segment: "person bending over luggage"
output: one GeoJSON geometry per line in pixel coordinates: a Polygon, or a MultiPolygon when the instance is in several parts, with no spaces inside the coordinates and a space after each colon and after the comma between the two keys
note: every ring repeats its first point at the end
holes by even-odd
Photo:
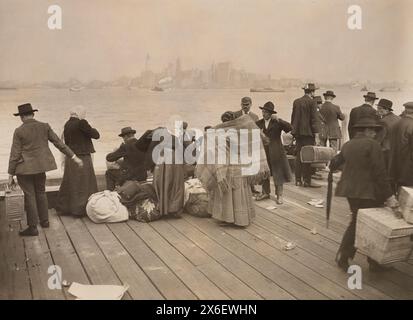
{"type": "MultiPolygon", "coordinates": [[[[374,118],[361,118],[353,127],[354,135],[352,139],[343,145],[341,153],[337,154],[330,164],[330,170],[335,171],[341,166],[343,166],[343,170],[339,181],[336,188],[336,196],[347,197],[352,215],[351,221],[343,237],[336,259],[339,267],[347,273],[349,265],[348,260],[354,258],[356,252],[355,243],[355,239],[357,215],[359,209],[381,207],[385,205],[392,208],[397,208],[399,204],[393,194],[387,175],[387,171],[385,167],[384,157],[380,145],[374,138],[381,127],[374,118]]],[[[369,257],[368,259],[370,272],[378,272],[388,270],[369,257]]]]}
{"type": "Polygon", "coordinates": [[[106,178],[107,189],[113,191],[117,185],[122,185],[126,180],[145,181],[147,177],[147,173],[144,165],[145,157],[145,153],[140,150],[136,147],[137,140],[135,136],[136,131],[130,127],[126,127],[121,130],[119,137],[123,138],[123,142],[118,149],[106,156],[106,160],[110,162],[115,162],[122,158],[124,159],[120,164],[120,169],[108,169],[105,174],[106,178]]]}

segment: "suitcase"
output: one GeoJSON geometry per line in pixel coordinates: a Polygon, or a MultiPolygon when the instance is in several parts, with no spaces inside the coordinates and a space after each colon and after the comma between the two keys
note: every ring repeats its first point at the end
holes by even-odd
{"type": "Polygon", "coordinates": [[[367,209],[359,209],[358,214],[356,228],[356,233],[355,246],[362,252],[379,263],[384,264],[408,260],[412,253],[413,249],[413,226],[402,219],[398,219],[390,208],[371,208],[367,209]]]}
{"type": "Polygon", "coordinates": [[[7,221],[10,222],[21,221],[23,217],[24,211],[24,194],[22,190],[17,186],[10,187],[6,186],[5,191],[5,209],[7,221]]]}
{"type": "Polygon", "coordinates": [[[330,161],[335,155],[336,153],[334,149],[329,147],[319,146],[302,146],[300,154],[302,164],[303,163],[309,163],[313,164],[318,163],[326,163],[330,161]]]}
{"type": "Polygon", "coordinates": [[[400,190],[399,195],[399,199],[400,207],[403,217],[405,221],[411,224],[413,224],[413,188],[409,187],[401,187],[400,190]]]}

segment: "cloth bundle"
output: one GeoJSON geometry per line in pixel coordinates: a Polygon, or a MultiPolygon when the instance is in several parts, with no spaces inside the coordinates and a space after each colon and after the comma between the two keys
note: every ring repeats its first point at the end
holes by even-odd
{"type": "Polygon", "coordinates": [[[199,179],[191,179],[185,182],[185,199],[184,204],[185,202],[184,208],[185,212],[191,215],[199,217],[210,217],[210,214],[208,212],[208,202],[209,198],[207,193],[205,189],[203,188],[201,183],[199,179]]]}
{"type": "Polygon", "coordinates": [[[212,129],[224,129],[227,134],[225,144],[217,143],[216,138],[208,140],[208,134],[205,134],[201,145],[201,152],[197,162],[195,173],[196,177],[201,181],[206,190],[212,190],[218,187],[219,183],[223,183],[230,187],[240,178],[247,177],[249,184],[259,184],[261,181],[269,176],[270,172],[267,162],[265,151],[259,134],[256,136],[252,134],[253,129],[259,130],[254,121],[247,114],[233,120],[217,125],[212,129]],[[240,163],[241,150],[248,150],[248,155],[251,156],[251,163],[245,164],[240,163]],[[248,141],[241,141],[240,137],[241,129],[248,129],[248,141]],[[231,152],[236,152],[239,160],[237,164],[230,164],[231,152]],[[258,172],[249,174],[243,173],[243,169],[250,167],[258,167],[258,172]],[[222,164],[218,163],[218,156],[221,152],[226,155],[226,163],[222,164]],[[259,153],[251,155],[251,150],[259,144],[259,153]],[[239,176],[235,177],[231,175],[234,172],[239,172],[239,176]],[[212,159],[214,163],[208,164],[207,161],[212,159]],[[236,168],[240,170],[229,170],[236,168]]]}
{"type": "Polygon", "coordinates": [[[127,221],[129,216],[127,208],[120,203],[120,197],[117,192],[112,192],[107,190],[93,194],[89,197],[88,202],[86,206],[86,211],[89,218],[95,223],[107,223],[120,222],[127,221]]]}

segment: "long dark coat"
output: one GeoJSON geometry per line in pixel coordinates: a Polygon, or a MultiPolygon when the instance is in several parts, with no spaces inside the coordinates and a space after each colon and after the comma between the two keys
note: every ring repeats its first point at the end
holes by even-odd
{"type": "Polygon", "coordinates": [[[401,118],[394,126],[392,131],[391,138],[390,161],[389,165],[390,169],[390,176],[393,181],[400,185],[407,186],[413,186],[413,115],[409,114],[404,114],[401,118]]]}
{"type": "Polygon", "coordinates": [[[337,167],[344,163],[343,171],[340,180],[337,185],[336,190],[336,196],[357,199],[367,199],[380,201],[384,201],[393,194],[389,182],[383,154],[380,144],[375,140],[359,134],[349,141],[344,144],[340,152],[336,157],[334,161],[337,167]]]}
{"type": "Polygon", "coordinates": [[[314,137],[316,133],[320,133],[320,120],[317,114],[317,105],[316,101],[307,95],[304,95],[303,97],[296,99],[293,103],[293,108],[291,116],[292,135],[296,137],[303,136],[309,136],[314,137]]]}
{"type": "Polygon", "coordinates": [[[267,161],[276,185],[282,185],[283,183],[291,181],[291,171],[284,148],[282,144],[281,137],[282,131],[286,132],[290,132],[292,130],[292,126],[287,122],[281,119],[275,120],[271,119],[267,129],[265,127],[265,123],[264,118],[256,122],[257,125],[270,140],[269,145],[264,145],[267,161]]]}

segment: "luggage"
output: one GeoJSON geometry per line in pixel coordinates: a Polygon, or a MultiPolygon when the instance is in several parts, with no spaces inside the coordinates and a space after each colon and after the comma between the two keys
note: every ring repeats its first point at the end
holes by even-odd
{"type": "Polygon", "coordinates": [[[88,202],[86,206],[86,211],[88,216],[93,222],[98,223],[105,223],[120,222],[127,221],[129,217],[128,211],[126,207],[120,203],[120,197],[118,193],[106,190],[94,194],[89,197],[88,202]]]}
{"type": "Polygon", "coordinates": [[[152,198],[146,198],[148,199],[140,200],[136,203],[136,207],[132,210],[130,210],[130,218],[141,222],[149,222],[157,220],[161,218],[162,216],[160,212],[158,202],[152,198]]]}
{"type": "Polygon", "coordinates": [[[310,163],[314,164],[317,163],[326,163],[330,161],[335,155],[336,153],[334,149],[329,147],[319,146],[303,146],[301,149],[300,158],[301,156],[301,162],[304,163],[310,163]]]}
{"type": "Polygon", "coordinates": [[[202,186],[201,182],[197,179],[191,179],[185,182],[185,191],[184,212],[197,217],[208,217],[212,216],[208,213],[208,205],[209,197],[206,191],[202,186]]]}
{"type": "Polygon", "coordinates": [[[402,219],[398,219],[390,208],[371,208],[367,209],[359,209],[358,214],[356,228],[356,237],[355,246],[361,251],[371,258],[375,260],[380,264],[385,264],[395,262],[408,260],[412,253],[413,249],[413,225],[408,224],[402,219]]]}
{"type": "Polygon", "coordinates": [[[399,199],[400,207],[403,217],[405,221],[411,224],[413,224],[413,188],[409,187],[401,187],[400,190],[399,195],[399,199]]]}
{"type": "Polygon", "coordinates": [[[116,191],[120,195],[122,200],[121,200],[124,205],[128,205],[130,203],[134,202],[140,189],[139,184],[138,182],[132,181],[126,181],[122,186],[118,187],[116,191]]]}
{"type": "Polygon", "coordinates": [[[7,220],[8,222],[21,221],[23,217],[24,211],[24,192],[20,189],[18,185],[15,185],[10,188],[7,184],[5,190],[5,209],[7,220]]]}

